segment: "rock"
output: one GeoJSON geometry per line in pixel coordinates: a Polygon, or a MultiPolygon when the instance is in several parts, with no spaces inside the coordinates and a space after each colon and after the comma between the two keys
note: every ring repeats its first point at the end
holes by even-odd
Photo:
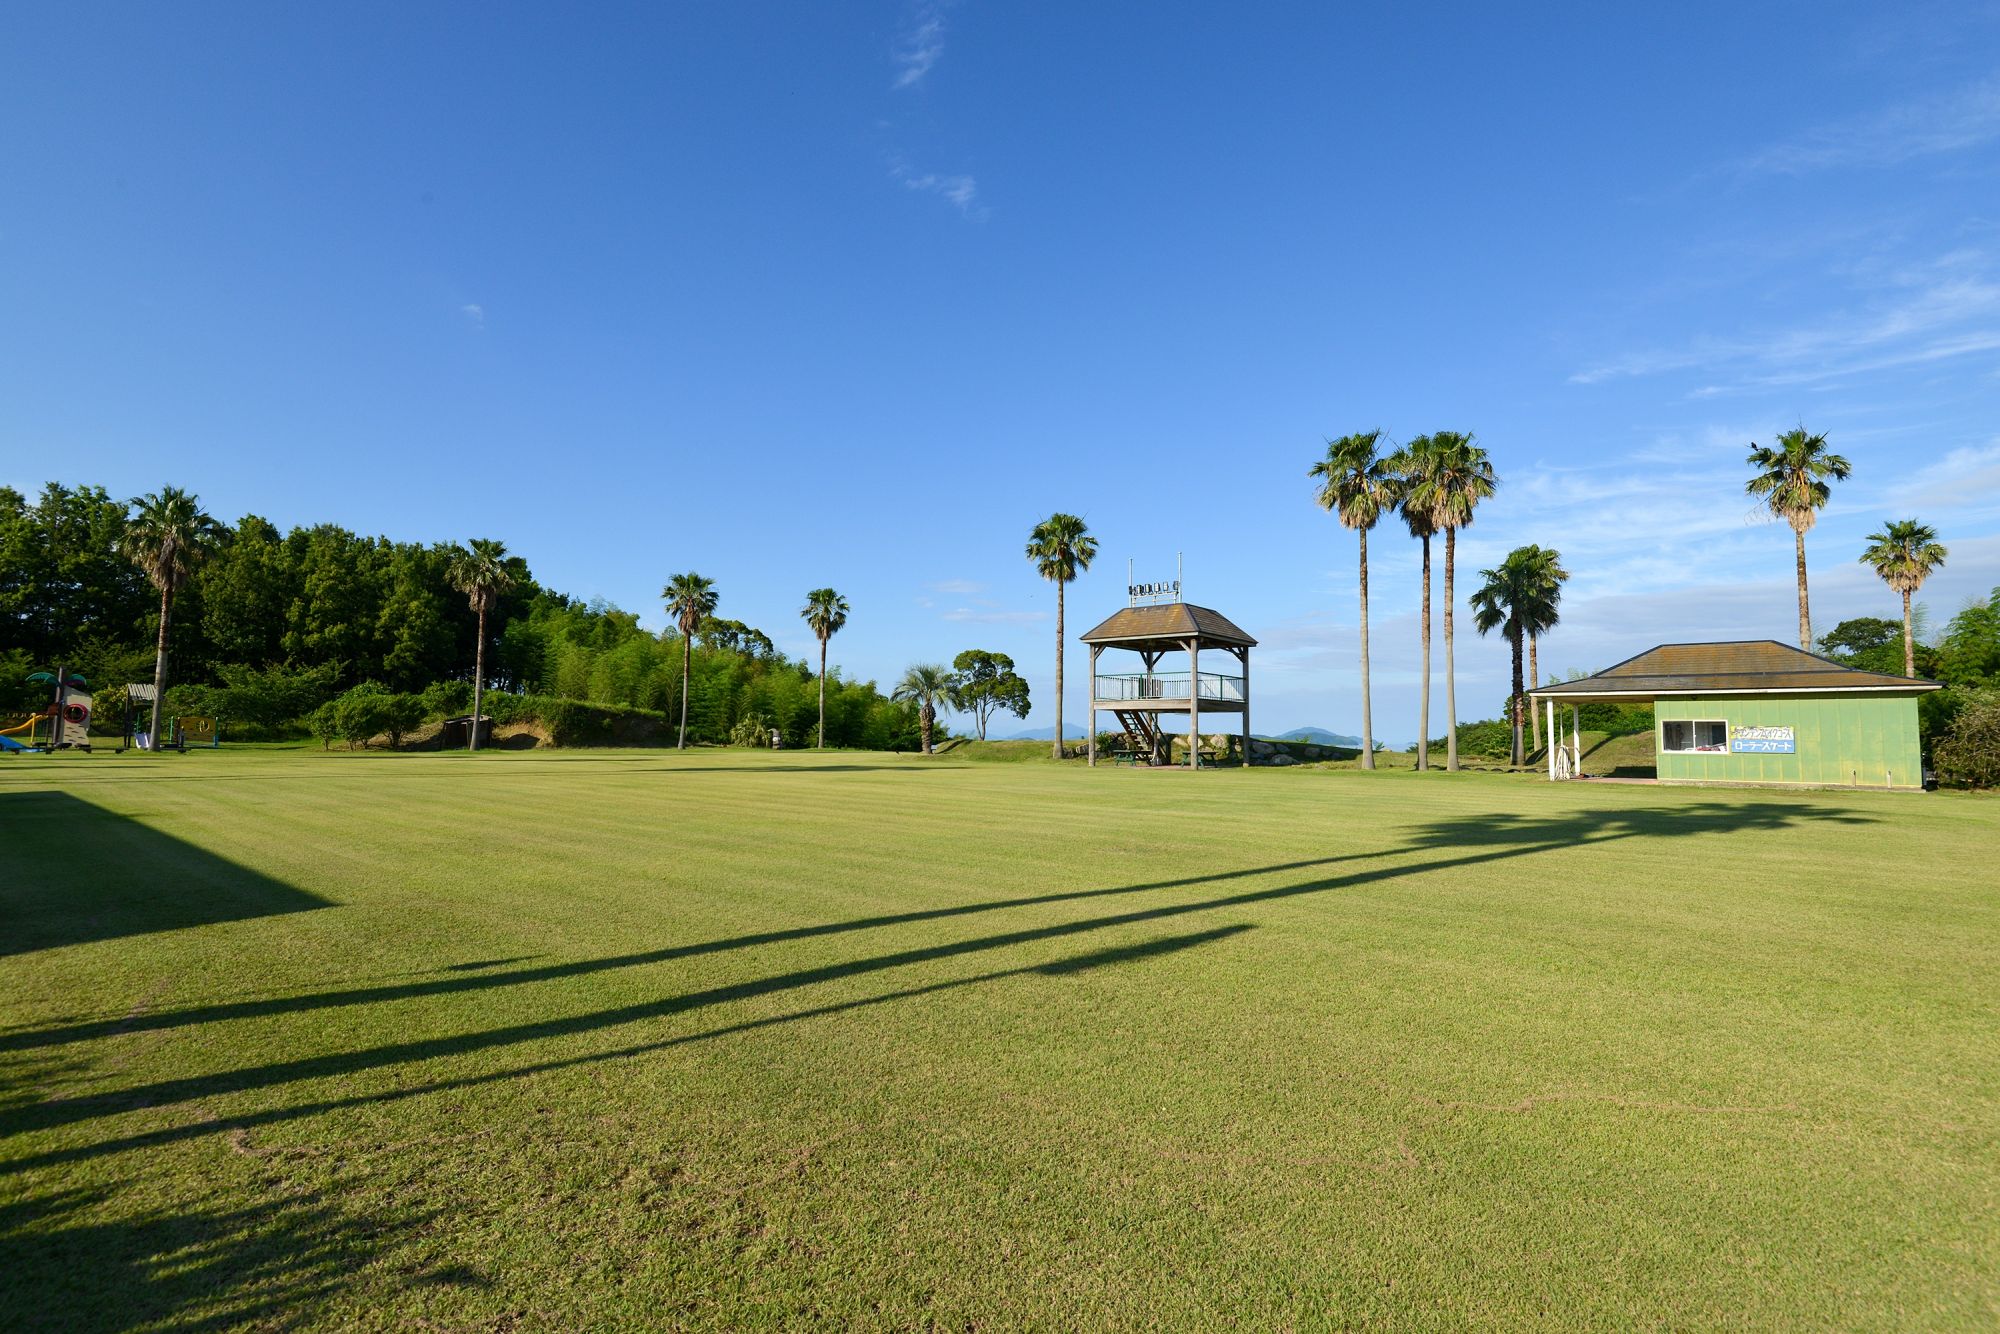
{"type": "Polygon", "coordinates": [[[1290,766],[1299,763],[1293,757],[1287,754],[1279,753],[1271,756],[1267,763],[1273,766],[1290,766]]]}

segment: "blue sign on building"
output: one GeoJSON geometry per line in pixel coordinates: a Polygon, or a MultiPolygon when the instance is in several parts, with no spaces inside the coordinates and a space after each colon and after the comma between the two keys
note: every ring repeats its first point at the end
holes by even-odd
{"type": "Polygon", "coordinates": [[[1745,726],[1732,729],[1729,748],[1732,753],[1759,754],[1795,754],[1796,748],[1794,728],[1790,726],[1745,726]]]}

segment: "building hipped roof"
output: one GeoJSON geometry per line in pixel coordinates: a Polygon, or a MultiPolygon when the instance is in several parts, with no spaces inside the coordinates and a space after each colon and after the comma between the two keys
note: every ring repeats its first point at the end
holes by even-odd
{"type": "Polygon", "coordinates": [[[1866,693],[1921,692],[1940,688],[1936,682],[1854,669],[1817,655],[1771,640],[1659,645],[1591,677],[1548,685],[1530,692],[1534,697],[1547,699],[1763,693],[1866,693]]]}
{"type": "Polygon", "coordinates": [[[1097,644],[1133,643],[1151,640],[1171,641],[1176,646],[1191,638],[1206,644],[1233,647],[1253,647],[1257,642],[1222,614],[1186,602],[1124,608],[1080,637],[1083,642],[1097,644]]]}

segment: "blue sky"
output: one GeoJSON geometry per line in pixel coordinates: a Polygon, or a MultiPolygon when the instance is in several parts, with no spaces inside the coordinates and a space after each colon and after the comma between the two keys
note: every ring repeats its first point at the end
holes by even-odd
{"type": "MultiPolygon", "coordinates": [[[[802,593],[832,583],[855,607],[833,655],[850,674],[881,679],[974,645],[1013,653],[1050,722],[1054,596],[1020,556],[1028,528],[1053,509],[1082,513],[1103,544],[1099,565],[1070,590],[1071,635],[1123,604],[1126,561],[1159,578],[1185,553],[1187,592],[1257,635],[1258,730],[1356,726],[1354,537],[1312,506],[1305,472],[1331,434],[1468,429],[1491,450],[1503,484],[1461,544],[1462,583],[1522,541],[1559,547],[1575,577],[1546,666],[1595,669],[1662,640],[1793,635],[1790,534],[1757,518],[1741,490],[1746,445],[1803,421],[1856,465],[1810,542],[1816,624],[1895,611],[1895,598],[1854,562],[1864,535],[1889,516],[1933,522],[1953,554],[1923,597],[1937,620],[2000,582],[2000,18],[1993,5],[1579,7],[1568,18],[1490,6],[1339,13],[1332,7],[894,3],[832,5],[36,7],[13,16],[0,75],[0,482],[193,487],[219,516],[343,524],[407,539],[502,538],[552,586],[646,612],[668,574],[692,567],[718,580],[723,607],[803,655],[802,593]]],[[[1377,736],[1415,737],[1416,549],[1387,527],[1374,540],[1377,736]]],[[[1493,715],[1506,689],[1505,647],[1465,634],[1459,651],[1461,716],[1493,715]]]]}

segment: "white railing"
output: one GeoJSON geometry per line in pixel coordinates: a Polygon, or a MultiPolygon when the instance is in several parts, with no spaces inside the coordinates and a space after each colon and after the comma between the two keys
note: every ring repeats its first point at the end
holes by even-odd
{"type": "MultiPolygon", "coordinates": [[[[1094,678],[1094,698],[1107,701],[1166,701],[1190,699],[1190,673],[1133,673],[1127,674],[1100,675],[1094,678]]],[[[1198,676],[1199,699],[1240,704],[1245,699],[1243,677],[1204,672],[1198,676]]]]}

